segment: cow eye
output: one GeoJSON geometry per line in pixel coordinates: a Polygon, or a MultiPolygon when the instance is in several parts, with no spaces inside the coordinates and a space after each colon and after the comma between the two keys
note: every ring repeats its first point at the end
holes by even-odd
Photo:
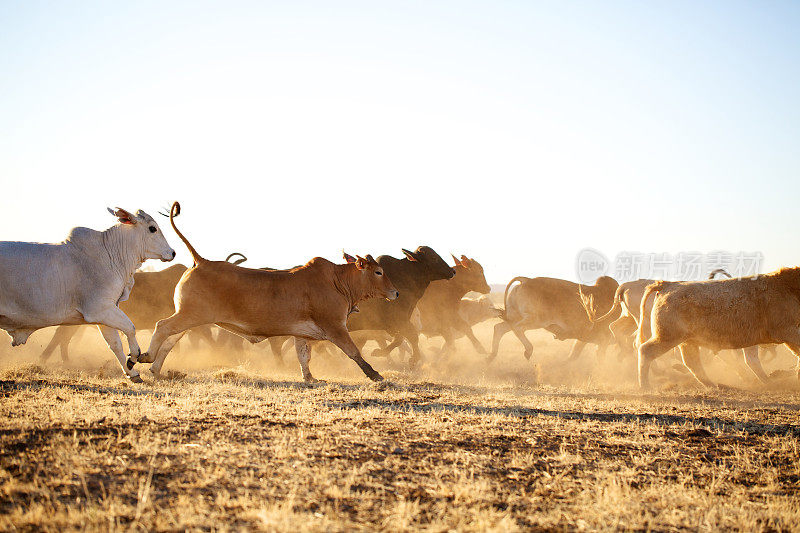
{"type": "Polygon", "coordinates": [[[158,229],[154,226],[150,226],[149,229],[149,230],[151,233],[155,233],[157,230],[158,229]]]}
{"type": "Polygon", "coordinates": [[[384,274],[380,271],[375,271],[375,273],[377,276],[381,276],[384,274]]]}

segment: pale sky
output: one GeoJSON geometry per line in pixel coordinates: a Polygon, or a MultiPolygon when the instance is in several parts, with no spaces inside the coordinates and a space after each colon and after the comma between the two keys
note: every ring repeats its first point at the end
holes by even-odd
{"type": "MultiPolygon", "coordinates": [[[[178,224],[203,256],[219,260],[235,249],[251,257],[250,266],[290,267],[318,255],[339,261],[340,252],[401,255],[400,250],[427,243],[449,259],[450,251],[479,259],[491,283],[503,283],[515,275],[546,275],[575,279],[575,255],[586,246],[612,256],[618,252],[760,251],[767,270],[800,263],[800,245],[795,232],[800,189],[800,3],[794,2],[196,2],[16,2],[0,0],[0,240],[61,241],[73,225],[103,229],[113,222],[105,206],[154,212],[177,198],[185,208],[178,224]]],[[[181,262],[190,262],[187,251],[170,229],[165,231],[181,262]]]]}

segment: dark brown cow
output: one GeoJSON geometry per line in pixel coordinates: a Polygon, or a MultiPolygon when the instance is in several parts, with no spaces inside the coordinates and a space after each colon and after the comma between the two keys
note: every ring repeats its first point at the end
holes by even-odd
{"type": "Polygon", "coordinates": [[[360,312],[350,315],[347,326],[350,331],[371,330],[389,332],[395,339],[385,350],[387,354],[400,345],[405,339],[412,346],[412,355],[408,363],[413,366],[420,360],[419,339],[419,330],[411,323],[411,316],[418,302],[431,282],[452,278],[456,272],[434,250],[427,246],[420,246],[413,252],[403,249],[405,258],[399,259],[389,256],[379,256],[377,261],[390,277],[400,291],[400,297],[395,301],[391,302],[372,300],[365,302],[360,308],[360,312]]]}

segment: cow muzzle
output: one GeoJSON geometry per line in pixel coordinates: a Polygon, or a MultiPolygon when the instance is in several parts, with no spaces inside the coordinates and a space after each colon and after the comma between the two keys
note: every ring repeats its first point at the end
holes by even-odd
{"type": "Polygon", "coordinates": [[[396,290],[391,290],[393,291],[388,291],[386,294],[386,300],[390,301],[394,300],[398,298],[400,293],[396,290]]]}
{"type": "Polygon", "coordinates": [[[170,250],[170,251],[164,254],[162,254],[161,259],[162,262],[169,262],[175,259],[176,255],[176,254],[175,250],[171,249],[170,250]]]}

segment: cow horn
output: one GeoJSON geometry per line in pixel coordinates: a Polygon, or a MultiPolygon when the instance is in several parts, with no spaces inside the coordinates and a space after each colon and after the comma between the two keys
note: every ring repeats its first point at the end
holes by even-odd
{"type": "Polygon", "coordinates": [[[413,253],[406,249],[402,248],[401,249],[402,251],[406,257],[409,261],[417,261],[413,253]]]}

